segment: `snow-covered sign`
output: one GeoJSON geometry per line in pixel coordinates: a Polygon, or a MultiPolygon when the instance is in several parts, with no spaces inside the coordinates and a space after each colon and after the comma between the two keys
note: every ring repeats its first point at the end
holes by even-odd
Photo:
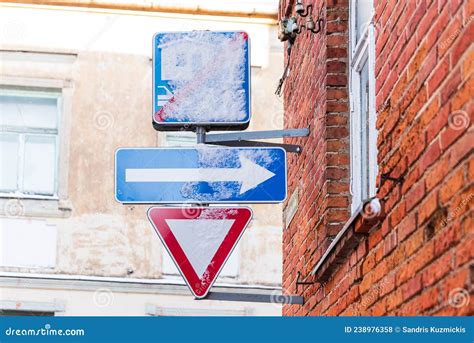
{"type": "Polygon", "coordinates": [[[154,228],[193,294],[197,298],[204,298],[207,294],[239,240],[252,217],[252,211],[246,207],[229,207],[225,208],[215,207],[151,207],[148,212],[148,217],[154,228]]]}
{"type": "Polygon", "coordinates": [[[273,203],[285,201],[286,196],[286,151],[280,148],[259,147],[255,148],[218,147],[199,145],[193,148],[125,148],[117,150],[115,159],[116,197],[117,201],[124,203],[260,203],[273,203]]]}
{"type": "Polygon", "coordinates": [[[249,43],[248,35],[244,32],[227,32],[194,31],[190,32],[179,32],[157,33],[153,40],[153,123],[156,130],[171,130],[192,129],[196,126],[204,126],[216,130],[229,130],[244,129],[248,126],[250,119],[250,76],[249,43]]]}

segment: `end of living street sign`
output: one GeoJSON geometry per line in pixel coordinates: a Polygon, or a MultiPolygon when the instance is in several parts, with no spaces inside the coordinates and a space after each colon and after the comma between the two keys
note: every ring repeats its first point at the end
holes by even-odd
{"type": "Polygon", "coordinates": [[[247,33],[241,32],[189,31],[191,32],[159,32],[153,38],[153,127],[159,131],[192,130],[199,126],[205,127],[209,130],[242,130],[248,127],[251,115],[250,100],[250,77],[249,38],[247,33]]]}

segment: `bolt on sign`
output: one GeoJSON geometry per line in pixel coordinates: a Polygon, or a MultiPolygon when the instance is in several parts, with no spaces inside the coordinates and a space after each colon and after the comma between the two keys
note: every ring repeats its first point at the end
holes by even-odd
{"type": "Polygon", "coordinates": [[[248,127],[250,120],[250,74],[249,41],[247,33],[243,32],[227,32],[193,31],[191,32],[179,32],[157,33],[153,39],[153,125],[156,130],[163,131],[180,129],[185,130],[193,130],[198,126],[205,127],[209,130],[241,130],[248,127]]]}

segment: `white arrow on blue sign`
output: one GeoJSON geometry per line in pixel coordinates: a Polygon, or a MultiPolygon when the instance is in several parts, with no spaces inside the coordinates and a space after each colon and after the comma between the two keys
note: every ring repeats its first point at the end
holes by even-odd
{"type": "Polygon", "coordinates": [[[231,148],[203,146],[193,148],[125,148],[117,150],[115,162],[115,174],[116,198],[118,202],[126,203],[273,203],[285,201],[287,184],[286,173],[286,151],[280,148],[231,148]]]}

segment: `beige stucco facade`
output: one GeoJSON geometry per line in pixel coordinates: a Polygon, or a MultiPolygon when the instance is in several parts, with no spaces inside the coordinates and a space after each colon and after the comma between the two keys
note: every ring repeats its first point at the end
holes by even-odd
{"type": "MultiPolygon", "coordinates": [[[[60,92],[61,104],[59,127],[58,174],[58,193],[55,199],[2,195],[0,199],[2,260],[0,283],[0,298],[3,309],[53,309],[59,315],[137,315],[170,314],[233,314],[280,315],[281,306],[269,304],[210,301],[195,301],[177,276],[163,274],[163,248],[146,217],[147,205],[120,205],[114,198],[114,153],[118,147],[154,147],[166,144],[165,134],[154,131],[151,124],[152,65],[151,54],[151,39],[154,32],[160,31],[201,29],[220,30],[244,30],[249,33],[252,46],[252,99],[253,115],[250,130],[277,129],[282,127],[281,102],[272,94],[281,72],[282,53],[272,20],[175,14],[29,6],[4,4],[1,8],[2,43],[0,53],[0,85],[9,89],[45,89],[60,92]],[[23,228],[23,236],[13,239],[11,225],[23,228]],[[38,243],[29,241],[34,230],[44,230],[47,234],[38,236],[38,243]],[[105,296],[113,299],[102,304],[97,298],[105,296]],[[15,264],[15,254],[25,257],[15,264]]],[[[236,275],[218,279],[216,289],[240,288],[242,292],[277,292],[281,281],[281,205],[255,205],[253,222],[241,240],[236,275]]]]}

